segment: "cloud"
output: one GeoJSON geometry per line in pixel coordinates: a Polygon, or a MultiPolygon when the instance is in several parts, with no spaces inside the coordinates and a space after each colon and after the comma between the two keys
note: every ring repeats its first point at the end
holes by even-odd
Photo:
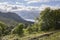
{"type": "Polygon", "coordinates": [[[0,2],[0,11],[3,10],[1,11],[6,11],[8,8],[8,10],[11,9],[7,7],[8,3],[9,2],[0,2]]]}
{"type": "Polygon", "coordinates": [[[27,1],[28,5],[30,3],[39,2],[41,0],[24,0],[27,1]]]}
{"type": "Polygon", "coordinates": [[[44,9],[48,7],[50,7],[52,9],[56,9],[60,8],[60,6],[58,5],[53,6],[44,4],[43,4],[39,7],[41,7],[40,10],[41,8],[44,9]]]}
{"type": "Polygon", "coordinates": [[[41,3],[42,2],[49,2],[51,0],[24,0],[28,3],[27,4],[39,2],[41,3]]]}
{"type": "Polygon", "coordinates": [[[23,3],[17,2],[15,3],[18,4],[23,5],[23,3]]]}
{"type": "MultiPolygon", "coordinates": [[[[17,11],[24,10],[26,7],[23,5],[19,5],[23,3],[16,2],[16,4],[10,4],[7,2],[0,2],[0,12],[1,10],[4,11],[17,11]]],[[[27,9],[26,8],[26,10],[27,10],[27,9]]]]}
{"type": "Polygon", "coordinates": [[[26,4],[35,3],[40,2],[41,3],[48,2],[55,1],[53,2],[57,1],[60,1],[60,0],[24,0],[28,3],[26,4]]]}
{"type": "MultiPolygon", "coordinates": [[[[23,10],[26,10],[26,11],[41,11],[44,10],[46,7],[49,7],[53,9],[57,9],[57,8],[60,8],[59,4],[54,6],[51,6],[51,5],[41,4],[41,5],[36,7],[34,6],[17,5],[22,3],[16,2],[16,4],[14,5],[13,4],[10,4],[8,2],[0,2],[0,12],[2,9],[3,11],[12,11],[12,12],[15,12],[15,11],[23,11],[23,10]]],[[[26,0],[27,1],[27,0],[26,0]]],[[[33,1],[34,1],[34,0],[33,1]]],[[[37,1],[37,0],[36,0],[37,1]]],[[[38,1],[39,1],[39,0],[38,1]]]]}
{"type": "Polygon", "coordinates": [[[2,4],[8,4],[8,2],[0,2],[0,4],[4,5],[2,4]]]}
{"type": "Polygon", "coordinates": [[[11,4],[7,3],[9,2],[5,2],[1,3],[0,1],[0,12],[1,10],[8,11],[18,11],[27,10],[28,11],[33,10],[37,10],[39,8],[37,7],[31,6],[19,5],[21,3],[16,2],[16,4],[15,5],[11,4]]]}

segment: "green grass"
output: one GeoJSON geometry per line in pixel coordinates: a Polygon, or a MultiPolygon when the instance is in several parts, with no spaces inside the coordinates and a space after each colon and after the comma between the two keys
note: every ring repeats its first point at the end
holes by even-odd
{"type": "MultiPolygon", "coordinates": [[[[15,34],[13,34],[2,37],[3,40],[5,39],[8,40],[18,40],[16,39],[21,40],[28,40],[32,38],[40,36],[40,35],[46,33],[44,32],[40,32],[42,33],[37,33],[28,35],[23,37],[21,37],[15,34]]],[[[60,32],[59,31],[49,36],[45,36],[40,38],[37,38],[36,40],[60,40],[60,32]]],[[[35,40],[36,39],[32,39],[33,40],[35,40]]]]}
{"type": "Polygon", "coordinates": [[[37,39],[40,40],[60,40],[60,32],[56,32],[58,33],[54,33],[53,35],[47,36],[40,38],[37,39]]]}
{"type": "Polygon", "coordinates": [[[27,40],[36,36],[40,36],[38,35],[44,32],[41,32],[41,33],[29,34],[22,37],[18,36],[17,34],[13,34],[5,36],[2,37],[3,40],[5,39],[6,40],[12,40],[16,39],[23,40],[27,40]]]}

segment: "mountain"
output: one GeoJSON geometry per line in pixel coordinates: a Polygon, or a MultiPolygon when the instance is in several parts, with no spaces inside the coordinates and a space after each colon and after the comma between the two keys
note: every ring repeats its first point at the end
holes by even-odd
{"type": "Polygon", "coordinates": [[[17,14],[24,19],[30,19],[35,20],[35,18],[39,16],[40,10],[39,8],[33,7],[25,7],[17,5],[8,5],[4,4],[6,5],[1,5],[0,7],[0,11],[3,12],[12,12],[17,14]]]}
{"type": "MultiPolygon", "coordinates": [[[[15,23],[13,22],[15,22],[18,23],[16,22],[21,23],[33,23],[35,22],[28,21],[24,19],[15,13],[11,12],[0,12],[0,21],[3,21],[8,23],[11,22],[15,23]]],[[[12,23],[10,23],[10,24],[11,24],[12,23]]]]}
{"type": "Polygon", "coordinates": [[[21,11],[16,11],[14,12],[25,19],[30,19],[35,20],[35,18],[39,17],[40,13],[39,11],[35,11],[31,10],[32,11],[23,10],[21,11]]]}

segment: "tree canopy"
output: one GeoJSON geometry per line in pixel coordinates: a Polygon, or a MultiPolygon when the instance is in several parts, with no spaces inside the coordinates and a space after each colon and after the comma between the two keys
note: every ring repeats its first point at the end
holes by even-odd
{"type": "Polygon", "coordinates": [[[40,17],[38,19],[38,23],[37,24],[40,28],[40,30],[44,30],[44,31],[48,30],[59,29],[60,29],[60,9],[57,9],[53,10],[49,8],[46,8],[45,10],[40,13],[40,17]]]}

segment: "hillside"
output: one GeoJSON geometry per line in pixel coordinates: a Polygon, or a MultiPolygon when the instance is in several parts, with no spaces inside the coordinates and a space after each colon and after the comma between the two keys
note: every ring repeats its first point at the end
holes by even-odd
{"type": "Polygon", "coordinates": [[[37,38],[40,40],[60,40],[60,32],[59,31],[49,36],[45,36],[41,38],[37,38]]]}
{"type": "Polygon", "coordinates": [[[32,23],[34,22],[27,21],[22,18],[15,13],[9,12],[0,12],[0,21],[2,21],[8,24],[8,23],[12,24],[17,22],[20,23],[32,23]]]}
{"type": "MultiPolygon", "coordinates": [[[[41,12],[39,18],[37,18],[37,20],[36,20],[37,22],[34,23],[33,25],[30,24],[31,23],[30,21],[27,21],[22,18],[14,13],[8,12],[7,13],[0,13],[1,15],[0,16],[1,18],[0,19],[2,19],[4,21],[6,20],[8,24],[10,21],[9,19],[15,20],[17,22],[19,23],[16,26],[11,26],[10,27],[4,24],[3,22],[0,22],[0,38],[1,40],[60,40],[60,9],[53,10],[49,8],[46,8],[45,10],[41,12]],[[28,24],[29,23],[29,25],[27,25],[23,23],[27,23],[28,24]],[[5,20],[4,17],[5,17],[5,20]],[[6,19],[6,18],[8,18],[6,19]],[[8,19],[8,20],[7,20],[8,19]],[[8,21],[9,20],[9,21],[8,21]],[[37,20],[38,20],[38,21],[37,20]]],[[[14,21],[13,22],[14,23],[14,21]]]]}
{"type": "Polygon", "coordinates": [[[0,21],[5,23],[9,26],[18,24],[19,23],[15,21],[15,20],[3,17],[0,16],[0,21]]]}
{"type": "Polygon", "coordinates": [[[26,19],[32,19],[33,20],[37,18],[38,16],[39,18],[40,12],[38,11],[32,11],[34,10],[30,11],[22,10],[24,11],[14,11],[20,16],[21,16],[26,19]]]}
{"type": "Polygon", "coordinates": [[[60,29],[59,31],[51,32],[38,33],[34,34],[31,35],[31,34],[27,36],[21,37],[20,37],[17,35],[8,35],[3,37],[2,40],[4,39],[5,40],[18,40],[16,39],[21,40],[60,40],[60,31],[59,33],[60,29]]]}

